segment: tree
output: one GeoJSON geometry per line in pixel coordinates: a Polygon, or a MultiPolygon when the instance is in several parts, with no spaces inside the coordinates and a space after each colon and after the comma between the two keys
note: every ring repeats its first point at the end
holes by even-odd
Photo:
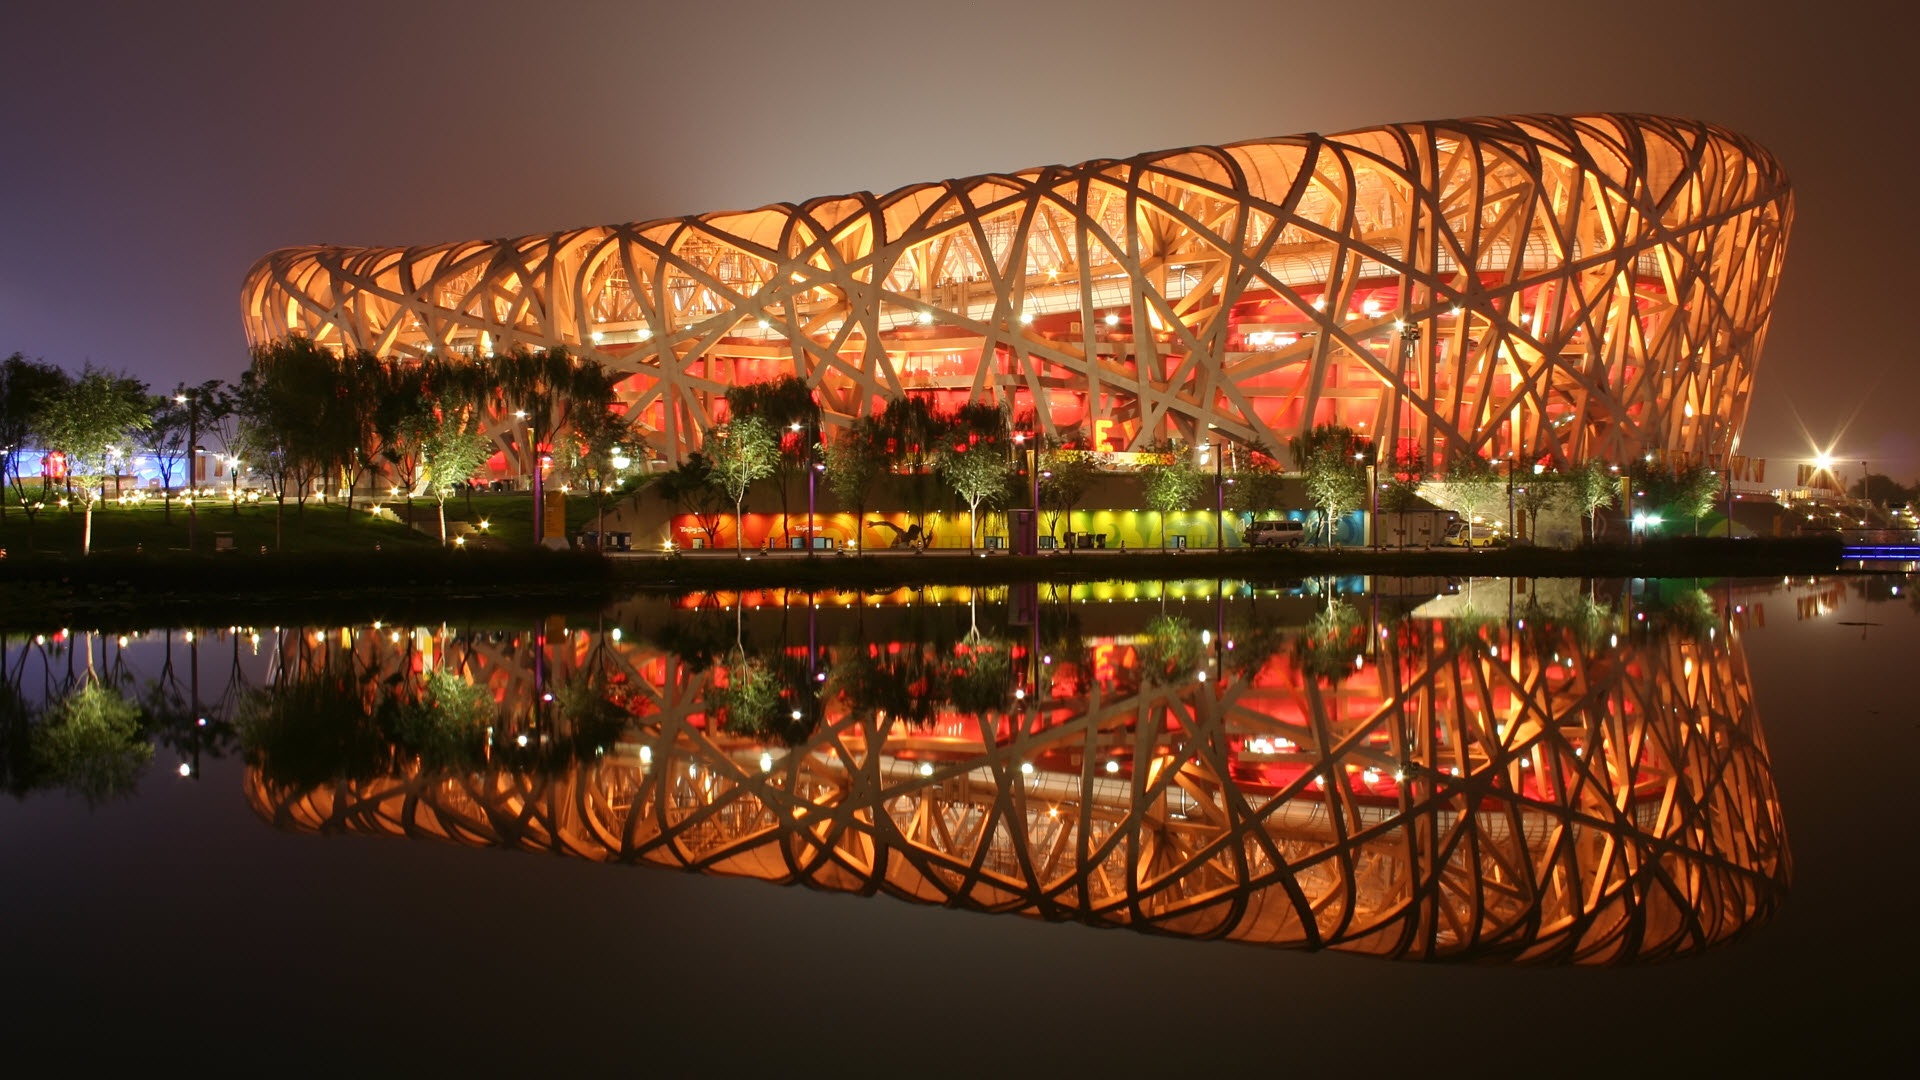
{"type": "Polygon", "coordinates": [[[209,431],[233,404],[222,380],[214,379],[195,386],[179,382],[173,394],[150,398],[151,423],[147,431],[146,450],[153,457],[161,475],[165,521],[169,521],[175,468],[180,467],[184,485],[191,489],[198,440],[201,434],[209,431]]]}
{"type": "Polygon", "coordinates": [[[970,517],[969,551],[977,547],[979,507],[984,504],[1003,500],[1015,468],[1009,454],[1009,434],[1006,413],[996,405],[978,403],[963,406],[954,416],[937,458],[937,470],[942,479],[968,504],[970,517]]]}
{"type": "Polygon", "coordinates": [[[891,464],[907,473],[910,506],[917,513],[923,532],[925,528],[925,515],[932,501],[932,466],[952,420],[940,411],[925,397],[910,397],[891,400],[875,420],[887,440],[888,454],[891,464]]]}
{"type": "Polygon", "coordinates": [[[144,429],[151,423],[144,384],[123,375],[117,375],[87,366],[79,377],[48,400],[43,408],[44,436],[50,448],[66,454],[68,474],[75,483],[84,514],[82,555],[91,551],[93,513],[99,498],[111,451],[116,453],[129,432],[144,429]]]}
{"type": "Polygon", "coordinates": [[[1263,445],[1256,443],[1248,447],[1242,463],[1228,475],[1227,508],[1250,517],[1284,508],[1284,473],[1279,464],[1263,445]]]}
{"type": "Polygon", "coordinates": [[[854,509],[856,523],[863,522],[868,496],[873,482],[886,467],[885,437],[874,417],[860,417],[845,431],[839,434],[824,447],[825,480],[838,502],[854,509]]]}
{"type": "Polygon", "coordinates": [[[1617,473],[1598,459],[1588,459],[1567,473],[1566,480],[1569,503],[1582,517],[1588,525],[1588,543],[1597,542],[1597,514],[1600,509],[1614,506],[1617,498],[1617,473]]]}
{"type": "Polygon", "coordinates": [[[1071,520],[1071,514],[1099,473],[1091,455],[1085,451],[1050,445],[1038,455],[1040,471],[1039,490],[1041,507],[1051,518],[1049,532],[1059,539],[1059,527],[1062,519],[1071,520]]]}
{"type": "Polygon", "coordinates": [[[728,498],[721,485],[714,479],[712,464],[704,454],[695,451],[686,461],[658,477],[655,484],[662,497],[674,502],[681,512],[692,515],[706,534],[708,547],[717,547],[717,532],[728,498]]]}
{"type": "Polygon", "coordinates": [[[1439,485],[1443,497],[1451,508],[1465,515],[1467,520],[1467,540],[1470,548],[1475,534],[1474,521],[1492,509],[1503,496],[1502,480],[1485,459],[1470,453],[1458,453],[1450,459],[1439,485]]]}
{"type": "MultiPolygon", "coordinates": [[[[1693,533],[1698,536],[1700,520],[1715,508],[1721,489],[1721,479],[1717,471],[1698,463],[1688,465],[1678,470],[1674,478],[1674,496],[1670,505],[1679,513],[1693,520],[1693,533]]],[[[1731,520],[1727,524],[1727,535],[1732,536],[1731,520]]]]}
{"type": "Polygon", "coordinates": [[[1378,502],[1380,509],[1396,516],[1396,534],[1399,539],[1399,546],[1405,547],[1405,515],[1421,505],[1420,487],[1426,481],[1427,459],[1424,452],[1414,447],[1408,446],[1400,449],[1394,456],[1389,476],[1383,483],[1378,502]]]}
{"type": "Polygon", "coordinates": [[[141,729],[140,707],[106,685],[91,681],[49,708],[31,734],[31,763],[40,783],[61,785],[85,798],[90,805],[134,794],[141,773],[152,758],[153,749],[141,729]]]}
{"type": "Polygon", "coordinates": [[[789,375],[775,380],[733,386],[725,393],[730,417],[757,416],[767,421],[778,439],[780,448],[773,475],[780,494],[783,527],[790,521],[789,498],[795,478],[803,478],[811,466],[820,423],[820,409],[805,379],[789,375]]]}
{"type": "Polygon", "coordinates": [[[499,403],[504,410],[524,415],[524,425],[533,429],[526,448],[528,470],[539,469],[538,455],[543,444],[549,445],[576,414],[603,412],[612,406],[620,375],[606,370],[597,360],[573,357],[561,348],[534,351],[518,348],[486,358],[483,362],[467,365],[446,365],[436,386],[443,395],[460,396],[468,400],[499,403]]]}
{"type": "Polygon", "coordinates": [[[276,499],[276,546],[280,540],[284,504],[290,491],[301,515],[318,479],[334,473],[351,455],[353,438],[340,397],[348,392],[341,364],[326,347],[301,336],[266,343],[255,348],[250,368],[242,377],[240,399],[247,412],[245,441],[260,466],[273,480],[276,499]]]}
{"type": "Polygon", "coordinates": [[[604,514],[609,505],[624,493],[623,468],[615,462],[625,459],[625,445],[635,438],[633,418],[610,407],[605,409],[575,412],[569,430],[556,445],[570,477],[593,497],[598,517],[597,530],[604,534],[604,514]]]}
{"type": "Polygon", "coordinates": [[[1365,460],[1373,455],[1372,443],[1353,429],[1337,424],[1321,424],[1290,441],[1290,451],[1295,467],[1303,476],[1309,501],[1324,512],[1328,545],[1335,541],[1334,525],[1340,513],[1361,507],[1366,491],[1365,460]]]}
{"type": "Polygon", "coordinates": [[[28,520],[28,548],[33,546],[33,526],[38,510],[44,506],[49,481],[44,468],[39,472],[37,493],[30,495],[20,468],[20,458],[30,442],[39,441],[42,453],[46,451],[44,426],[46,405],[66,390],[69,378],[58,366],[29,360],[17,352],[0,362],[0,522],[5,520],[6,489],[11,486],[28,520]]]}
{"type": "Polygon", "coordinates": [[[284,546],[284,504],[292,473],[289,465],[293,457],[288,430],[281,422],[283,415],[290,407],[284,396],[271,390],[252,369],[243,374],[235,396],[238,421],[234,435],[235,457],[244,457],[268,482],[275,498],[275,550],[284,546]]]}
{"type": "Polygon", "coordinates": [[[1545,469],[1525,478],[1521,486],[1516,488],[1516,504],[1520,513],[1526,515],[1528,537],[1537,541],[1537,520],[1540,512],[1560,504],[1567,498],[1567,478],[1556,469],[1545,469]]]}
{"type": "Polygon", "coordinates": [[[773,474],[779,453],[779,443],[773,428],[763,417],[750,416],[737,419],[709,434],[705,447],[713,479],[734,503],[736,554],[742,550],[742,523],[744,499],[748,487],[755,481],[773,474]]]}
{"type": "Polygon", "coordinates": [[[427,474],[428,490],[435,498],[438,509],[440,539],[444,547],[448,543],[445,502],[484,465],[491,451],[491,442],[470,425],[469,418],[463,414],[444,415],[424,439],[419,454],[427,474]]]}
{"type": "Polygon", "coordinates": [[[1190,508],[1198,497],[1203,485],[1202,477],[1185,453],[1176,451],[1164,454],[1162,460],[1145,466],[1142,471],[1144,499],[1148,507],[1158,513],[1160,544],[1164,551],[1166,546],[1165,517],[1167,513],[1190,508]]]}

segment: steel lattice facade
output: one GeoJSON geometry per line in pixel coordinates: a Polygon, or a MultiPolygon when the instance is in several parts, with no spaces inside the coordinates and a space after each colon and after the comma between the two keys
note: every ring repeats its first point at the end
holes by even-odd
{"type": "Polygon", "coordinates": [[[723,415],[728,386],[794,374],[809,380],[831,426],[918,392],[953,406],[973,399],[1005,402],[1019,421],[1096,449],[1138,449],[1163,439],[1229,438],[1276,447],[1317,423],[1341,422],[1375,435],[1383,451],[1461,452],[1561,464],[1653,452],[1723,462],[1737,449],[1793,214],[1790,184],[1775,160],[1748,139],[1706,123],[1646,116],[1597,115],[1432,122],[1166,151],[731,212],[419,248],[289,247],[266,256],[248,273],[241,298],[252,342],[294,334],[399,358],[564,346],[628,374],[622,392],[658,455],[682,458],[723,415]]]}

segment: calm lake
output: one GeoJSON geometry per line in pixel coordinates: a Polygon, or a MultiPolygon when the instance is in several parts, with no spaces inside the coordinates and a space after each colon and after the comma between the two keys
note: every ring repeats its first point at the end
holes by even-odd
{"type": "Polygon", "coordinates": [[[283,1070],[659,1071],[716,1075],[772,1067],[813,1075],[1116,1073],[1229,1068],[1644,1071],[1854,1062],[1885,1067],[1914,1004],[1915,878],[1905,774],[1920,750],[1912,668],[1920,654],[1920,581],[1896,574],[1782,580],[1322,579],[1276,583],[1196,581],[640,597],[597,613],[412,625],[47,628],[1,635],[0,967],[13,1060],[213,1064],[283,1070]]]}

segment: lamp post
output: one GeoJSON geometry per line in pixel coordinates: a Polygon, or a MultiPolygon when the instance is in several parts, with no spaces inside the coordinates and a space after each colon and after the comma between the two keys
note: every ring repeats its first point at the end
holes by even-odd
{"type": "Polygon", "coordinates": [[[1378,553],[1380,547],[1377,518],[1378,510],[1378,500],[1377,461],[1366,464],[1367,482],[1370,500],[1367,530],[1370,536],[1372,549],[1378,553]]]}
{"type": "MultiPolygon", "coordinates": [[[[538,447],[537,426],[530,424],[526,428],[528,435],[528,459],[532,474],[530,484],[533,500],[533,539],[536,546],[544,546],[544,487],[538,447]]],[[[516,419],[524,421],[530,416],[523,408],[514,412],[516,419]]]]}
{"type": "MultiPolygon", "coordinates": [[[[805,542],[807,558],[812,559],[815,553],[815,513],[816,481],[817,473],[825,466],[815,461],[815,446],[818,440],[817,419],[807,432],[806,456],[808,489],[808,501],[807,524],[805,542]]],[[[802,431],[802,425],[797,421],[790,423],[790,430],[798,433],[802,431]]]]}
{"type": "Polygon", "coordinates": [[[197,463],[197,436],[198,396],[197,389],[190,389],[174,396],[175,403],[187,405],[189,414],[189,433],[186,458],[188,499],[187,506],[189,520],[188,537],[188,549],[191,553],[196,547],[196,514],[193,495],[195,467],[197,463]]]}
{"type": "MultiPolygon", "coordinates": [[[[1224,554],[1224,494],[1223,469],[1224,446],[1214,445],[1213,449],[1216,495],[1216,554],[1224,554]]],[[[1212,444],[1217,436],[1210,434],[1209,443],[1212,444]]],[[[1210,424],[1209,429],[1210,433],[1215,430],[1210,424]]]]}
{"type": "Polygon", "coordinates": [[[1031,521],[1020,550],[1023,554],[1037,554],[1040,516],[1040,471],[1038,467],[1038,454],[1039,448],[1037,438],[1033,439],[1034,445],[1028,448],[1029,432],[1017,431],[1012,434],[1012,440],[1025,460],[1030,478],[1031,521]]]}
{"type": "Polygon", "coordinates": [[[1515,503],[1514,470],[1516,463],[1515,451],[1509,450],[1507,457],[1506,479],[1507,493],[1507,509],[1506,526],[1510,539],[1516,531],[1515,520],[1515,503]]]}

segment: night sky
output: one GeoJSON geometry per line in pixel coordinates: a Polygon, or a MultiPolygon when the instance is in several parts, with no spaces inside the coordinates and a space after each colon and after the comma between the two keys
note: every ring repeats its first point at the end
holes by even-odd
{"type": "Polygon", "coordinates": [[[1163,148],[1426,119],[1531,112],[1642,111],[1714,120],[1771,148],[1795,182],[1799,211],[1743,450],[1773,460],[1769,480],[1829,443],[1851,481],[1864,461],[1904,482],[1920,477],[1920,434],[1909,416],[1920,385],[1909,304],[1920,287],[1912,44],[1920,16],[1898,3],[1442,3],[1110,2],[536,4],[498,0],[451,3],[87,3],[9,0],[0,48],[0,346],[76,368],[86,361],[129,370],[157,385],[238,374],[246,362],[237,291],[244,271],[267,250],[290,244],[421,244],[694,213],[1163,148]]]}

